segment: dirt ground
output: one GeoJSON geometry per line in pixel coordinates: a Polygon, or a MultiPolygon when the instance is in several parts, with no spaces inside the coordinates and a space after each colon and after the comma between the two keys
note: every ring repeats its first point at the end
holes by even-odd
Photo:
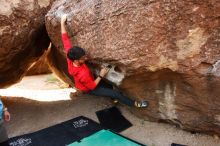
{"type": "MultiPolygon", "coordinates": [[[[66,89],[64,85],[60,82],[53,78],[52,74],[47,75],[33,76],[25,77],[21,82],[7,89],[0,89],[0,95],[4,97],[2,97],[3,102],[7,105],[11,114],[11,121],[7,124],[7,128],[9,136],[11,137],[36,131],[56,124],[75,117],[80,116],[85,116],[99,122],[95,114],[96,111],[113,106],[112,101],[103,97],[84,96],[73,100],[69,100],[68,93],[73,89],[66,89]]],[[[124,115],[133,125],[132,127],[122,132],[121,134],[138,141],[149,146],[170,146],[171,143],[175,143],[184,144],[190,146],[220,146],[220,141],[217,137],[201,134],[192,134],[188,132],[182,130],[172,125],[161,123],[155,123],[143,120],[138,118],[131,113],[129,111],[125,106],[121,105],[117,105],[124,115]]]]}

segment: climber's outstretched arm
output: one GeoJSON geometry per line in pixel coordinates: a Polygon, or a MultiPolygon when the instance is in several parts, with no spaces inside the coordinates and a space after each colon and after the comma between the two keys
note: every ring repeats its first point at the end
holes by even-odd
{"type": "Polygon", "coordinates": [[[67,20],[67,16],[65,13],[61,18],[61,31],[62,39],[65,51],[67,53],[70,48],[72,48],[72,45],[66,31],[65,24],[67,20]]]}
{"type": "Polygon", "coordinates": [[[67,20],[67,15],[65,14],[61,16],[61,31],[62,35],[63,33],[67,33],[66,32],[65,24],[67,20]]]}

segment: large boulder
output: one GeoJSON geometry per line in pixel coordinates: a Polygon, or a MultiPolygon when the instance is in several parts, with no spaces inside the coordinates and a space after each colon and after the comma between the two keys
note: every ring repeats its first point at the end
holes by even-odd
{"type": "MultiPolygon", "coordinates": [[[[94,66],[105,63],[114,65],[114,68],[108,77],[129,95],[140,100],[147,99],[150,103],[149,108],[143,110],[137,109],[132,109],[132,111],[143,118],[153,121],[161,121],[173,123],[181,127],[186,130],[220,134],[220,89],[220,18],[220,0],[186,0],[182,1],[174,0],[170,1],[152,0],[121,0],[117,1],[105,0],[65,0],[61,0],[54,3],[51,9],[46,16],[46,26],[49,35],[56,48],[51,56],[56,56],[56,61],[55,66],[64,69],[65,56],[61,40],[60,31],[60,16],[68,13],[67,26],[68,33],[74,45],[78,45],[84,48],[91,55],[94,66]]],[[[60,76],[65,79],[71,81],[68,77],[67,70],[58,71],[60,76]]]]}
{"type": "Polygon", "coordinates": [[[24,76],[28,69],[44,52],[47,48],[50,42],[44,23],[44,17],[50,7],[52,0],[15,0],[11,1],[7,0],[1,0],[0,3],[0,64],[0,87],[6,87],[12,84],[17,82],[24,76]]]}

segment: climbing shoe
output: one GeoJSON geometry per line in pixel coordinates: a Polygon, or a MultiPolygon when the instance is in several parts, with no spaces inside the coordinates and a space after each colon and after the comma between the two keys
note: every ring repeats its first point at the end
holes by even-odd
{"type": "Polygon", "coordinates": [[[111,98],[112,102],[115,104],[117,104],[119,101],[117,99],[111,98]]]}
{"type": "Polygon", "coordinates": [[[149,105],[147,101],[135,101],[135,106],[139,108],[145,108],[149,106],[147,105],[149,105]]]}
{"type": "Polygon", "coordinates": [[[114,99],[113,102],[115,104],[119,103],[118,102],[118,100],[114,99]]]}

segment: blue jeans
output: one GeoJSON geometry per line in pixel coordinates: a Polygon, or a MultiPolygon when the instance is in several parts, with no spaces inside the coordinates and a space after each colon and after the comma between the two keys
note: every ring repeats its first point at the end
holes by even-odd
{"type": "Polygon", "coordinates": [[[8,136],[7,133],[3,119],[0,119],[0,143],[4,142],[4,141],[8,140],[8,136]]]}
{"type": "Polygon", "coordinates": [[[124,95],[123,94],[123,93],[117,90],[114,90],[112,85],[108,84],[105,82],[101,81],[98,85],[94,90],[88,92],[88,94],[98,96],[110,97],[110,98],[118,100],[120,102],[129,106],[134,106],[134,103],[135,101],[124,95]]]}

